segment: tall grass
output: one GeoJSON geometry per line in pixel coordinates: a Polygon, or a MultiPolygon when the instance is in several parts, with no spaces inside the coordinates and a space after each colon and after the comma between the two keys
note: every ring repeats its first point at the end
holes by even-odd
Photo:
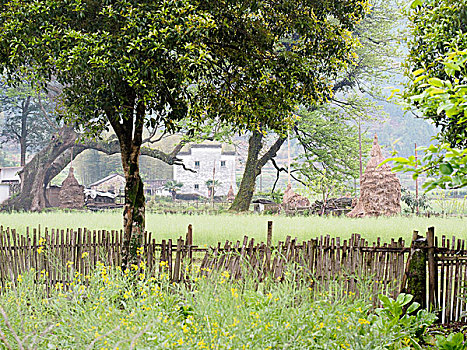
{"type": "MultiPolygon", "coordinates": [[[[152,232],[156,239],[173,239],[185,234],[188,224],[193,224],[194,236],[194,243],[198,245],[215,244],[219,241],[232,240],[240,240],[246,235],[257,240],[265,240],[268,220],[273,220],[273,237],[275,241],[282,240],[288,235],[303,240],[312,238],[322,235],[329,234],[333,237],[347,238],[353,233],[358,233],[370,241],[374,240],[379,236],[384,241],[401,237],[409,241],[413,229],[424,233],[429,226],[434,226],[436,235],[444,235],[467,239],[467,218],[417,217],[404,217],[351,219],[344,217],[295,217],[251,215],[235,215],[231,214],[215,215],[147,214],[146,223],[147,230],[152,232]]],[[[74,228],[85,227],[89,229],[120,229],[122,225],[122,215],[120,211],[111,212],[63,212],[29,213],[0,213],[0,225],[17,229],[21,233],[25,232],[27,226],[32,227],[67,228],[74,228]]]]}
{"type": "Polygon", "coordinates": [[[213,280],[204,278],[196,279],[190,287],[171,284],[163,273],[160,278],[148,278],[143,267],[124,273],[120,270],[100,265],[87,276],[77,275],[67,292],[59,282],[50,294],[46,294],[42,286],[34,281],[34,272],[19,277],[15,289],[11,286],[0,293],[0,343],[7,349],[33,348],[44,349],[283,349],[404,349],[419,337],[415,334],[434,319],[428,312],[422,312],[405,320],[404,326],[399,325],[399,316],[394,317],[388,312],[375,314],[368,299],[345,294],[341,292],[313,294],[308,286],[286,279],[281,283],[266,283],[255,289],[248,281],[244,284],[231,280],[225,272],[213,280]]]}

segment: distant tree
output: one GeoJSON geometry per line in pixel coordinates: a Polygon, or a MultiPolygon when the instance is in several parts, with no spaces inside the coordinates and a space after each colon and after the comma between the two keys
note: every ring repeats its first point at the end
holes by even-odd
{"type": "Polygon", "coordinates": [[[179,182],[178,182],[175,180],[169,180],[164,184],[164,188],[170,192],[172,196],[172,200],[174,200],[175,202],[177,191],[179,190],[183,187],[183,183],[179,182]]]}
{"type": "Polygon", "coordinates": [[[0,107],[4,115],[4,119],[1,126],[0,139],[1,143],[14,143],[20,145],[20,166],[26,165],[26,158],[27,152],[34,152],[45,146],[53,130],[57,128],[58,124],[53,120],[48,119],[45,112],[48,107],[46,96],[42,96],[31,88],[27,83],[23,83],[14,88],[9,88],[2,83],[0,86],[0,107]]]}
{"type": "MultiPolygon", "coordinates": [[[[328,82],[328,88],[322,91],[323,101],[306,106],[311,112],[322,108],[324,114],[329,105],[344,111],[337,115],[346,115],[342,123],[349,123],[348,116],[353,116],[354,121],[360,118],[365,121],[372,115],[380,115],[381,111],[374,102],[369,101],[365,96],[382,98],[376,85],[388,77],[388,73],[392,68],[391,63],[396,56],[395,44],[397,40],[393,29],[398,20],[398,14],[399,9],[396,1],[373,0],[369,2],[371,10],[365,13],[362,19],[352,23],[346,28],[340,27],[334,33],[335,37],[346,34],[348,30],[361,45],[347,47],[347,51],[338,50],[334,51],[331,46],[324,45],[315,53],[319,55],[324,54],[327,49],[331,50],[335,61],[341,63],[337,66],[327,67],[319,72],[324,80],[328,82]]],[[[243,175],[236,198],[232,204],[231,209],[237,211],[245,211],[249,208],[255,187],[256,179],[261,173],[263,167],[270,161],[279,173],[288,170],[279,166],[274,160],[279,150],[287,139],[286,133],[261,127],[251,132],[249,139],[248,154],[243,175]],[[267,134],[275,136],[273,142],[268,142],[267,134]]],[[[295,137],[294,133],[297,127],[304,124],[296,123],[294,118],[289,115],[290,137],[295,137]]],[[[331,37],[324,36],[324,42],[331,37]]]]}
{"type": "MultiPolygon", "coordinates": [[[[340,188],[352,186],[353,181],[359,177],[359,131],[352,118],[345,115],[339,110],[329,106],[325,108],[321,108],[311,112],[304,110],[300,111],[300,117],[295,130],[296,136],[304,150],[295,160],[294,165],[293,176],[308,187],[317,181],[327,194],[330,190],[325,188],[329,182],[333,188],[337,182],[340,188]]],[[[371,143],[367,136],[363,134],[362,153],[367,154],[371,143]]]]}
{"type": "Polygon", "coordinates": [[[408,207],[411,213],[414,214],[416,211],[417,207],[422,210],[426,210],[430,208],[431,206],[429,203],[429,199],[426,195],[426,194],[419,195],[418,198],[406,188],[402,188],[401,191],[401,201],[405,203],[408,207]]]}

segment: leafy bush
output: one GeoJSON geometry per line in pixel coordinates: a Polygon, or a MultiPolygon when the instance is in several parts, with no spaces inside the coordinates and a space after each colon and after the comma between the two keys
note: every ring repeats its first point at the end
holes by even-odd
{"type": "Polygon", "coordinates": [[[461,333],[458,333],[454,334],[450,334],[446,337],[445,337],[441,335],[436,335],[436,345],[439,350],[466,350],[467,348],[467,344],[464,343],[464,335],[461,333]]]}
{"type": "Polygon", "coordinates": [[[431,207],[429,203],[429,199],[427,198],[426,194],[422,194],[418,196],[418,198],[407,189],[406,188],[402,188],[401,193],[402,191],[401,199],[409,208],[411,213],[415,213],[418,204],[419,209],[425,211],[431,207]]]}

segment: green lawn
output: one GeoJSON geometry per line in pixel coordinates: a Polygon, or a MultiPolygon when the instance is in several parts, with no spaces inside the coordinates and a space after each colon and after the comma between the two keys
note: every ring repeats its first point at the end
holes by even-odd
{"type": "MultiPolygon", "coordinates": [[[[194,243],[199,245],[214,244],[220,241],[242,239],[244,235],[260,240],[265,240],[268,220],[273,220],[273,240],[282,240],[288,235],[303,240],[326,234],[336,237],[348,238],[352,233],[359,233],[364,237],[372,241],[381,236],[383,241],[388,241],[392,238],[402,238],[409,240],[414,229],[424,233],[429,226],[434,226],[436,236],[446,235],[450,237],[454,235],[458,238],[467,239],[467,218],[411,217],[350,219],[343,217],[298,217],[243,215],[226,214],[222,215],[211,215],[147,214],[147,229],[161,239],[174,238],[185,234],[188,224],[192,224],[194,233],[194,243]]],[[[120,229],[122,224],[122,213],[118,212],[67,212],[31,213],[0,213],[0,224],[4,227],[14,228],[21,232],[25,232],[26,226],[32,227],[67,228],[74,228],[85,227],[89,229],[120,229]]]]}

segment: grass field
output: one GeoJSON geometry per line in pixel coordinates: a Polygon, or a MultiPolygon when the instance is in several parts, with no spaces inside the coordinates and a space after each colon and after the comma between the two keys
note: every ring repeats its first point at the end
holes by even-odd
{"type": "MultiPolygon", "coordinates": [[[[147,230],[152,232],[157,239],[175,238],[185,234],[188,224],[192,224],[194,233],[194,243],[198,245],[214,244],[220,241],[242,239],[244,235],[260,240],[265,240],[268,220],[273,220],[273,237],[275,241],[284,239],[288,234],[301,240],[313,238],[320,235],[329,234],[334,237],[348,238],[352,233],[358,233],[371,241],[380,236],[384,242],[400,237],[410,240],[412,230],[417,230],[423,233],[430,226],[434,226],[436,236],[446,235],[450,237],[454,235],[458,238],[467,239],[467,218],[415,217],[404,217],[351,219],[343,217],[301,217],[238,215],[227,214],[221,215],[211,215],[147,214],[147,230]]],[[[122,225],[122,215],[120,211],[112,212],[59,212],[37,213],[0,213],[0,226],[14,228],[23,234],[27,226],[31,227],[68,228],[76,229],[80,227],[85,227],[89,229],[120,229],[122,225]]]]}

